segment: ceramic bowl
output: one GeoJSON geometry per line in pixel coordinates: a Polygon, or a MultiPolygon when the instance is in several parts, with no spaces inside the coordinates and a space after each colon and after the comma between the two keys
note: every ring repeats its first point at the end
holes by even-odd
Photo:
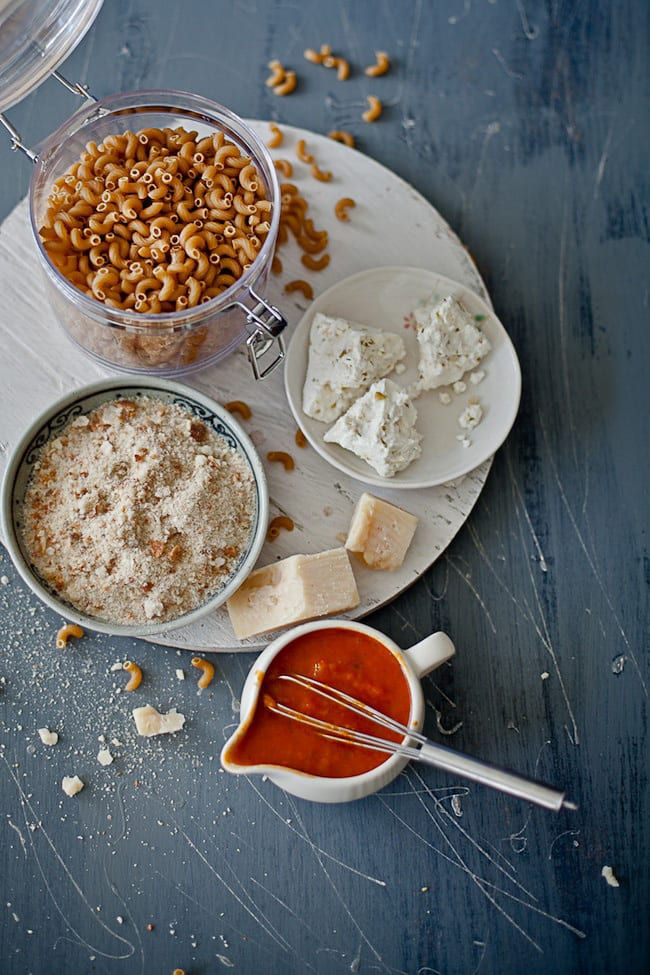
{"type": "Polygon", "coordinates": [[[159,379],[137,377],[132,380],[115,378],[97,382],[70,393],[57,401],[31,424],[17,444],[9,462],[3,483],[0,503],[3,530],[9,553],[20,575],[40,599],[64,618],[90,630],[137,637],[150,637],[192,623],[221,606],[242,583],[255,565],[266,536],[269,505],[267,484],[262,462],[247,434],[227,410],[205,395],[180,383],[159,379]],[[124,398],[133,399],[144,396],[179,405],[223,437],[242,456],[252,472],[255,488],[255,510],[250,534],[233,572],[227,577],[222,587],[196,608],[171,620],[133,625],[114,623],[85,614],[69,604],[39,576],[27,556],[21,534],[22,505],[29,478],[44,446],[75,418],[90,412],[108,401],[124,398]]]}
{"type": "Polygon", "coordinates": [[[408,726],[410,730],[423,731],[425,705],[421,685],[421,678],[451,658],[456,651],[448,635],[441,632],[434,633],[410,648],[403,650],[393,641],[376,629],[365,624],[341,619],[312,621],[295,627],[274,640],[258,657],[248,675],[242,691],[240,724],[221,751],[221,763],[226,770],[235,774],[263,774],[285,791],[304,799],[326,803],[346,802],[364,797],[379,790],[393,780],[407,764],[408,759],[394,754],[371,770],[358,775],[338,778],[313,775],[282,766],[269,764],[243,765],[233,762],[228,755],[230,746],[244,734],[254,715],[262,683],[267,670],[278,653],[289,643],[305,633],[334,628],[342,628],[366,634],[379,642],[397,658],[409,688],[411,702],[408,726]]]}

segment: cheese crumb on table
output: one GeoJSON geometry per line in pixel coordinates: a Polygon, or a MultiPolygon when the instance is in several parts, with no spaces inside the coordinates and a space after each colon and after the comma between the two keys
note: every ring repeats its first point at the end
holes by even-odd
{"type": "Polygon", "coordinates": [[[42,743],[48,746],[53,746],[57,744],[59,737],[57,733],[51,731],[47,728],[41,728],[37,730],[42,743]]]}
{"type": "Polygon", "coordinates": [[[472,430],[478,425],[481,420],[483,415],[483,411],[479,403],[475,401],[471,401],[460,415],[458,421],[461,428],[468,430],[472,430]]]}
{"type": "Polygon", "coordinates": [[[416,325],[416,335],[420,352],[418,370],[419,376],[415,386],[421,391],[460,382],[464,373],[477,367],[480,361],[492,349],[489,340],[477,326],[472,315],[451,295],[439,301],[435,295],[414,310],[416,325]]]}
{"type": "Polygon", "coordinates": [[[65,776],[62,781],[62,789],[67,796],[72,797],[81,791],[85,785],[81,779],[76,775],[74,776],[65,776]]]}
{"type": "Polygon", "coordinates": [[[185,716],[173,708],[166,714],[159,713],[151,704],[133,709],[132,713],[138,734],[147,737],[180,731],[185,723],[185,716]]]}
{"type": "Polygon", "coordinates": [[[336,318],[317,313],[311,326],[308,366],[303,392],[303,411],[309,416],[322,422],[332,423],[375,381],[388,375],[406,355],[405,344],[399,335],[357,324],[341,318],[336,318]]]}
{"type": "Polygon", "coordinates": [[[114,758],[109,749],[101,749],[97,755],[97,761],[103,766],[107,766],[113,763],[114,758]]]}
{"type": "Polygon", "coordinates": [[[359,499],[354,511],[345,545],[348,550],[354,552],[365,566],[375,570],[396,570],[401,566],[413,537],[418,521],[417,517],[391,503],[364,492],[359,499]]]}
{"type": "Polygon", "coordinates": [[[416,430],[417,411],[406,391],[388,379],[382,379],[376,383],[348,409],[324,435],[325,442],[338,444],[361,458],[383,477],[391,477],[408,466],[420,456],[422,435],[416,430]]]}
{"type": "Polygon", "coordinates": [[[242,639],[353,608],[359,604],[360,599],[347,551],[342,547],[312,555],[295,555],[253,571],[226,604],[235,635],[242,639]]]}
{"type": "Polygon", "coordinates": [[[601,875],[606,881],[609,886],[616,887],[620,887],[620,883],[614,874],[612,867],[608,865],[604,865],[601,871],[601,875]]]}

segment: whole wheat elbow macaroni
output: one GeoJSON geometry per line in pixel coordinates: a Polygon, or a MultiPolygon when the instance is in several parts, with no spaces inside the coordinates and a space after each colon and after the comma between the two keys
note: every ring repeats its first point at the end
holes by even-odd
{"type": "Polygon", "coordinates": [[[366,75],[371,77],[375,77],[383,75],[389,70],[390,62],[387,53],[383,51],[375,51],[376,63],[365,68],[364,70],[366,75]]]}
{"type": "Polygon", "coordinates": [[[283,96],[287,95],[293,92],[297,85],[297,74],[292,70],[287,70],[285,80],[279,84],[276,84],[272,89],[276,95],[283,96]]]}
{"type": "Polygon", "coordinates": [[[267,142],[267,146],[270,148],[278,148],[283,142],[284,136],[280,128],[275,123],[270,123],[269,127],[271,134],[271,138],[267,142]]]}
{"type": "Polygon", "coordinates": [[[337,201],[334,208],[335,216],[341,221],[345,222],[349,221],[349,217],[347,210],[355,207],[356,203],[354,199],[346,197],[337,201]]]}
{"type": "Polygon", "coordinates": [[[202,674],[197,683],[198,688],[206,688],[212,681],[215,674],[215,668],[212,663],[200,657],[193,657],[191,662],[194,667],[202,671],[202,674]]]}
{"type": "Polygon", "coordinates": [[[287,293],[292,293],[299,290],[307,300],[313,300],[314,294],[312,286],[306,281],[302,279],[296,279],[286,283],[284,290],[287,293]]]}
{"type": "Polygon", "coordinates": [[[367,96],[368,108],[362,115],[363,120],[367,122],[372,122],[378,119],[382,112],[383,106],[379,98],[373,95],[367,96]]]}
{"type": "Polygon", "coordinates": [[[284,67],[279,60],[275,59],[269,62],[268,66],[272,73],[267,79],[266,82],[267,87],[274,87],[285,80],[286,74],[284,67]]]}
{"type": "Polygon", "coordinates": [[[127,661],[123,663],[123,669],[130,674],[130,678],[124,688],[125,691],[134,691],[140,686],[143,677],[143,673],[140,667],[132,661],[127,661]]]}
{"type": "Polygon", "coordinates": [[[56,644],[57,648],[61,649],[65,648],[70,637],[80,638],[84,636],[84,631],[79,625],[70,623],[71,624],[66,624],[59,629],[56,636],[56,644]]]}

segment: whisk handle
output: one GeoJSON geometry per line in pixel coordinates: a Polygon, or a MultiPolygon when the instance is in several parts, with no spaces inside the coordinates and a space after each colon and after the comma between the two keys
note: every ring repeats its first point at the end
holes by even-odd
{"type": "Polygon", "coordinates": [[[526,800],[548,809],[558,811],[564,806],[575,808],[572,803],[565,803],[565,794],[550,787],[450,749],[432,742],[425,742],[419,750],[418,759],[426,763],[503,792],[526,800]]]}

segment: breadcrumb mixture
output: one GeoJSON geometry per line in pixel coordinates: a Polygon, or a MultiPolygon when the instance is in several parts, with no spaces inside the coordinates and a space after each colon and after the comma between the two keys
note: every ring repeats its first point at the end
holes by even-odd
{"type": "Polygon", "coordinates": [[[79,416],[46,445],[28,483],[24,504],[23,537],[29,557],[39,574],[68,602],[85,613],[106,621],[124,624],[168,621],[193,609],[227,582],[251,533],[256,506],[254,477],[247,461],[220,436],[182,407],[147,397],[110,401],[88,414],[79,416]]]}

